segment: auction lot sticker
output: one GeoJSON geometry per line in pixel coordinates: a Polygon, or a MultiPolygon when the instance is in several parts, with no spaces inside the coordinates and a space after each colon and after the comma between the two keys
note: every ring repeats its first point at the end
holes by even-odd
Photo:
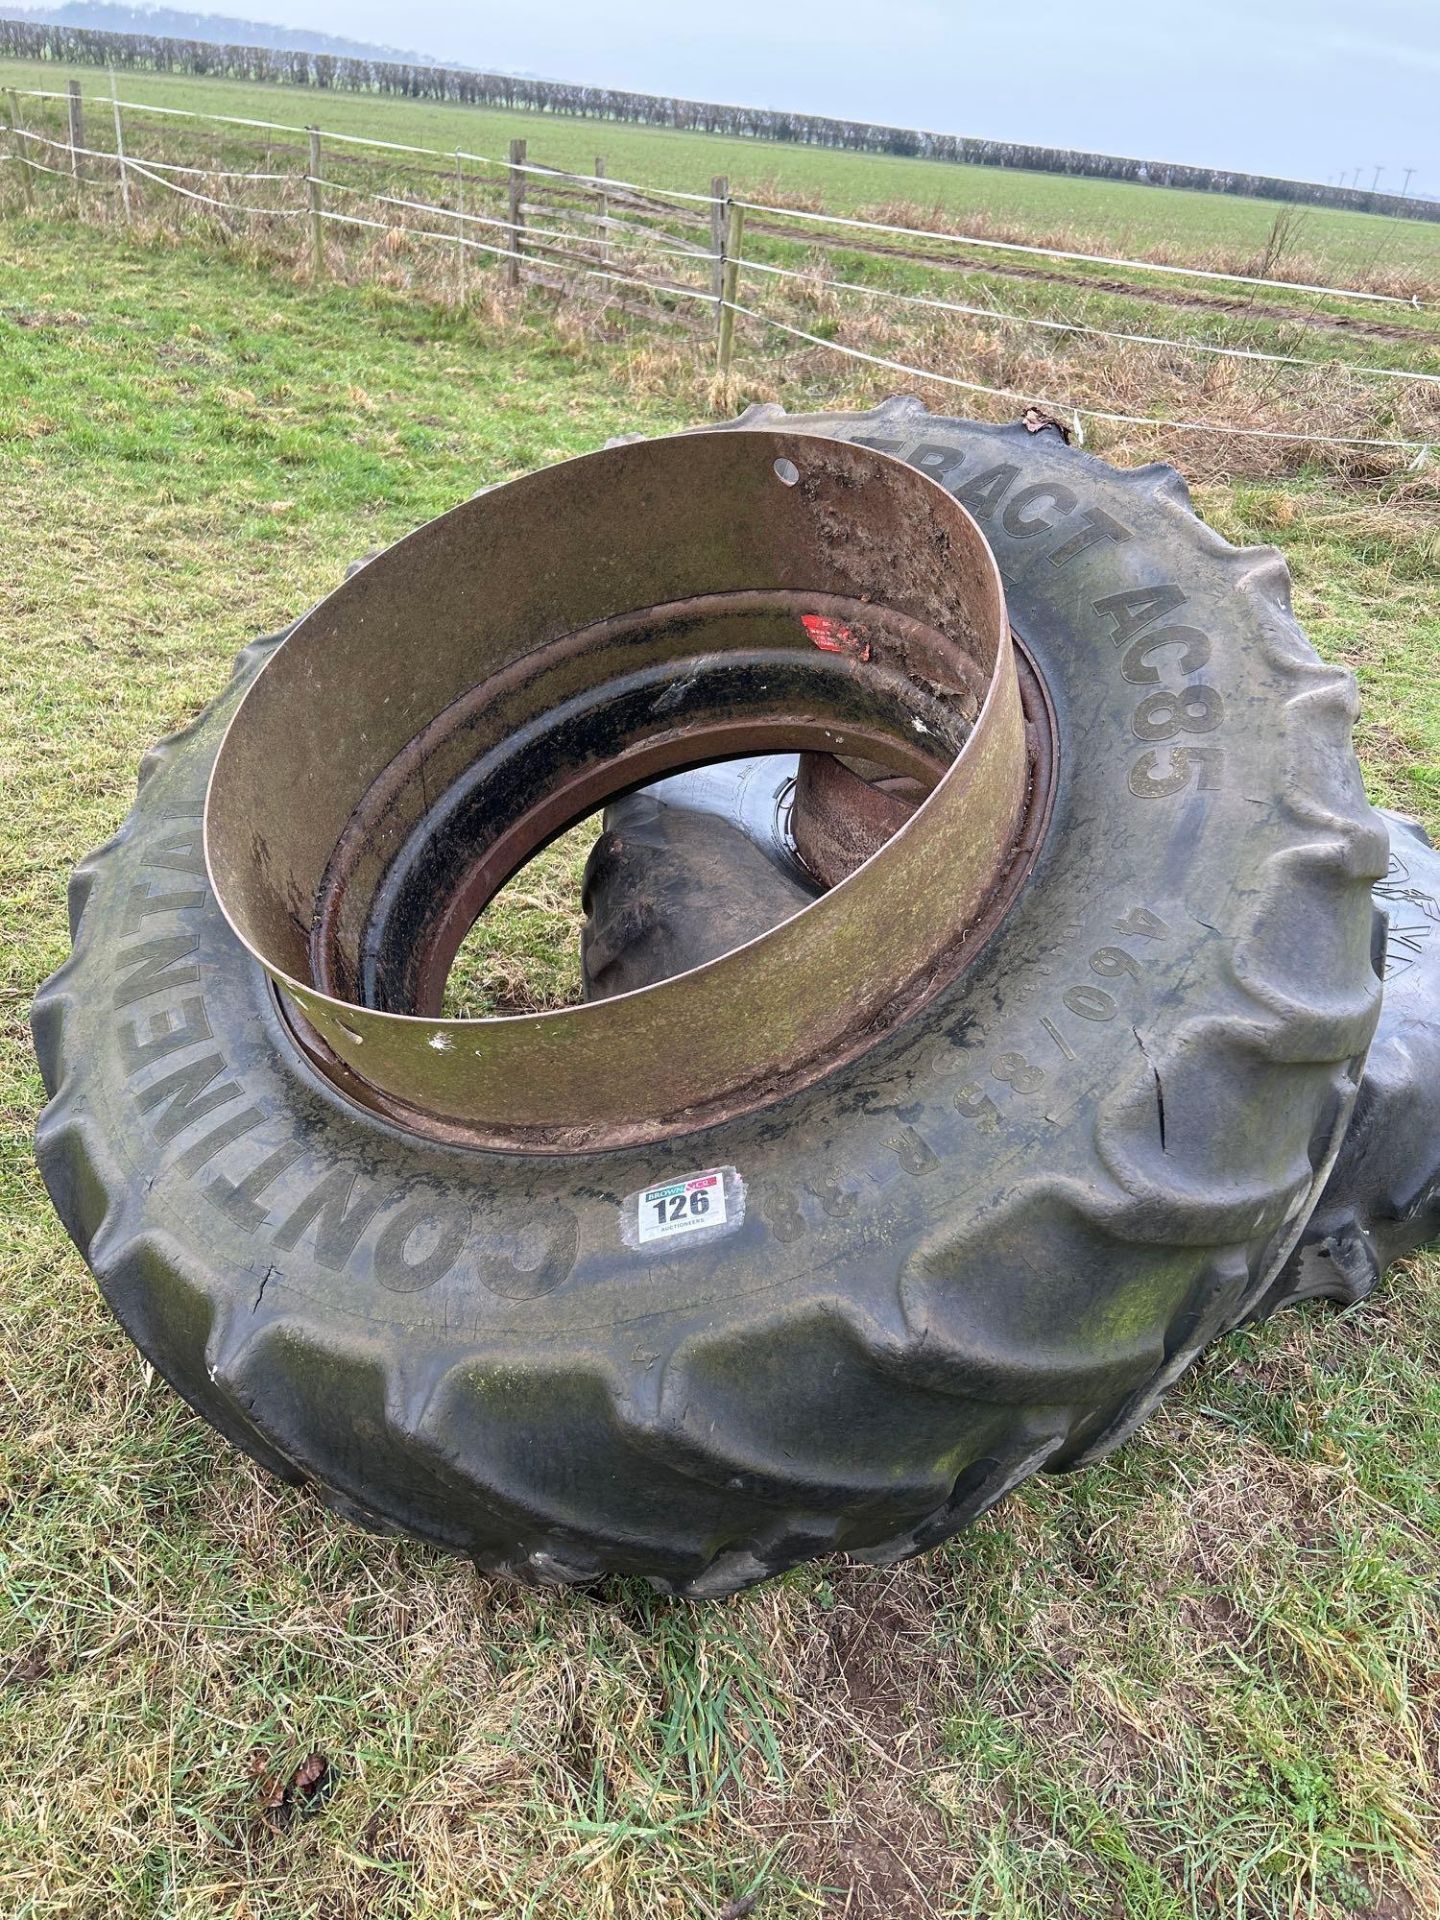
{"type": "Polygon", "coordinates": [[[644,1190],[640,1195],[638,1210],[638,1238],[641,1244],[725,1224],[725,1197],[722,1169],[709,1169],[678,1181],[644,1190]]]}
{"type": "Polygon", "coordinates": [[[626,1244],[637,1247],[738,1227],[744,1215],[744,1184],[733,1167],[718,1167],[694,1172],[654,1185],[628,1196],[622,1207],[622,1237],[626,1244]]]}

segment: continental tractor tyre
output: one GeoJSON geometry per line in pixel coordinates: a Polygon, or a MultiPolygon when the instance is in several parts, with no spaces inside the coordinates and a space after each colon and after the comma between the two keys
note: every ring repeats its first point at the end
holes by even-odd
{"type": "MultiPolygon", "coordinates": [[[[964,956],[802,1078],[754,1086],[725,1110],[622,1141],[578,1127],[544,1141],[494,1146],[410,1123],[328,1066],[216,901],[204,855],[201,815],[229,724],[355,614],[370,645],[382,636],[395,556],[453,555],[454,532],[543,496],[544,474],[473,501],[362,570],[288,638],[248,650],[216,704],[147,757],[133,813],[72,879],[73,955],[37,996],[32,1025],[50,1099],[37,1128],[37,1156],[59,1214],[130,1335],[181,1394],[235,1444],[364,1523],[414,1534],[529,1582],[568,1583],[633,1573],[674,1594],[715,1597],[836,1549],[888,1563],[944,1540],[1036,1470],[1074,1468],[1118,1443],[1209,1341],[1257,1310],[1289,1257],[1343,1137],[1381,1000],[1370,896],[1387,851],[1349,743],[1356,701],[1350,676],[1322,665],[1296,626],[1279,556],[1232,549],[1199,521],[1169,468],[1120,472],[1045,432],[940,419],[904,399],[867,414],[786,420],[760,409],[727,431],[592,456],[662,461],[669,480],[648,494],[657,516],[685,512],[684,463],[761,461],[789,489],[767,513],[811,512],[835,540],[834,485],[861,485],[859,441],[921,469],[970,509],[995,551],[1025,662],[1031,822],[1005,909],[964,956]],[[642,1237],[640,1203],[708,1192],[710,1219],[642,1237]]],[[[465,568],[439,569],[425,667],[465,568]]],[[[864,498],[899,499],[904,469],[891,460],[862,475],[864,498]]],[[[310,830],[306,809],[287,787],[265,817],[310,830]]],[[[851,645],[827,613],[805,624],[816,649],[851,645]]],[[[328,720],[317,735],[326,778],[348,735],[328,720]]],[[[432,1021],[439,1065],[467,1028],[432,1021]]],[[[859,686],[855,657],[816,664],[859,686]]],[[[668,714],[689,678],[653,696],[668,714]]]]}

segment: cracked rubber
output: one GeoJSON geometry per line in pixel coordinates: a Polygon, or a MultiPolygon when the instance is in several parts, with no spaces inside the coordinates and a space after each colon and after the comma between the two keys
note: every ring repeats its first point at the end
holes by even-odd
{"type": "Polygon", "coordinates": [[[468,1151],[429,1143],[351,1105],[298,1054],[262,973],[237,944],[206,887],[199,832],[206,779],[227,720],[265,648],[251,649],[214,706],[148,757],[129,820],[73,877],[74,953],[37,996],[32,1025],[48,1090],[36,1150],[54,1204],[124,1326],[167,1379],[232,1441],[362,1522],[416,1534],[523,1580],[558,1583],[635,1573],[678,1595],[715,1597],[836,1549],[891,1562],[949,1536],[1036,1469],[1071,1467],[1114,1446],[1208,1341],[1256,1308],[1287,1259],[1340,1143],[1379,1006],[1369,898],[1387,849],[1351,750],[1352,680],[1318,661],[1291,616],[1286,569],[1272,550],[1234,551],[1199,521],[1170,469],[1119,472],[1046,433],[944,420],[903,399],[865,415],[798,418],[798,429],[874,441],[928,469],[967,503],[995,545],[1018,631],[1049,691],[1059,744],[1052,819],[1031,877],[972,965],[913,1018],[808,1088],[724,1124],[647,1147],[572,1157],[468,1151]],[[659,1182],[726,1167],[726,1224],[679,1240],[633,1245],[636,1196],[659,1182]],[[1206,732],[1163,738],[1180,686],[1206,732]]]}

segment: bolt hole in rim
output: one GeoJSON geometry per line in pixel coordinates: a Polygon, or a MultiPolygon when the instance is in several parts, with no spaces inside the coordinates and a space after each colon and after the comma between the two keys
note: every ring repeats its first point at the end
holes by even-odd
{"type": "Polygon", "coordinates": [[[234,932],[269,974],[299,1044],[348,1095],[418,1131],[462,1144],[556,1152],[661,1138],[769,1102],[854,1056],[941,988],[979,949],[1031,867],[1043,828],[1051,747],[1041,694],[1012,644],[998,570],[976,523],[936,482],[887,454],[819,436],[759,429],[704,432],[610,448],[479,494],[381,554],[302,620],[251,683],[221,743],[205,804],[205,854],[217,899],[234,932]],[[793,749],[873,760],[929,792],[889,840],[813,903],[758,938],[682,976],[598,1003],[476,1021],[440,1018],[445,979],[464,934],[501,887],[542,845],[619,791],[706,760],[793,749]]]}

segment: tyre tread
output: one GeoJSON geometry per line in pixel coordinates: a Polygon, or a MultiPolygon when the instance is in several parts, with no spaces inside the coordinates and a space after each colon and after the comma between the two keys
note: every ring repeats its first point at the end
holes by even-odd
{"type": "MultiPolygon", "coordinates": [[[[1155,1338],[1149,1381],[1111,1403],[1011,1408],[1005,1442],[955,1475],[922,1518],[886,1535],[844,1489],[807,1488],[793,1461],[777,1453],[768,1465],[733,1459],[718,1439],[703,1447],[677,1417],[694,1356],[677,1351],[657,1379],[616,1382],[597,1370],[587,1390],[609,1406],[617,1443],[694,1490],[692,1543],[683,1553],[661,1536],[622,1551],[521,1501],[496,1462],[470,1469],[524,1545],[502,1555],[367,1496],[343,1435],[326,1444],[321,1418],[307,1450],[289,1445],[264,1412],[263,1380],[285,1340],[322,1348],[353,1405],[372,1409],[377,1447],[393,1449],[432,1482],[443,1507],[448,1468],[429,1429],[434,1404],[454,1385],[449,1375],[375,1382],[376,1354],[364,1340],[283,1319],[257,1297],[244,1308],[215,1288],[202,1353],[172,1360],[166,1377],[226,1435],[284,1477],[312,1481],[325,1504],[367,1526],[420,1533],[530,1585],[581,1584],[637,1564],[662,1591],[699,1600],[733,1592],[823,1551],[843,1549],[886,1563],[926,1549],[968,1524],[1035,1470],[1074,1467],[1116,1446],[1216,1334],[1244,1320],[1266,1297],[1312,1207],[1353,1093],[1375,1011],[1375,985],[1353,973],[1320,1005],[1291,974],[1266,925],[1293,925],[1297,902],[1320,930],[1334,918],[1335,900],[1374,871],[1378,830],[1360,787],[1348,741],[1356,705],[1353,676],[1320,664],[1293,622],[1286,567],[1274,549],[1233,550],[1195,515],[1181,476],[1163,465],[1124,475],[1076,449],[1070,457],[1107,481],[1142,488],[1182,536],[1223,560],[1236,590],[1261,606],[1267,659],[1291,686],[1276,719],[1287,754],[1286,805],[1295,838],[1265,866],[1249,945],[1230,972],[1227,1005],[1196,1016],[1219,1111],[1242,1078],[1238,1065],[1329,1076],[1327,1127],[1283,1198],[1285,1218],[1258,1272],[1238,1258],[1219,1230],[1262,1197],[1237,1182],[1234,1192],[1197,1191],[1157,1148],[1152,1112],[1119,1095],[1102,1103],[1094,1118],[1101,1178],[1086,1184],[1038,1178],[1019,1192],[1021,1209],[1069,1208],[1115,1247],[1142,1248],[1155,1241],[1157,1210],[1216,1252],[1202,1280],[1155,1338]],[[728,1504],[748,1504],[753,1519],[740,1537],[718,1525],[728,1504]]],[[[74,952],[36,997],[33,1024],[51,1098],[37,1130],[37,1153],[59,1211],[114,1302],[144,1270],[178,1289],[207,1289],[192,1260],[144,1219],[144,1195],[128,1192],[86,1113],[82,1062],[69,1056],[67,1018],[87,978],[103,982],[108,956],[91,933],[87,904],[116,871],[153,784],[262,664],[284,634],[248,646],[221,700],[145,756],[137,809],[115,837],[78,867],[72,893],[74,952]]],[[[895,1313],[846,1313],[843,1335],[881,1393],[946,1392],[944,1346],[924,1317],[902,1301],[895,1313]]],[[[845,430],[931,419],[920,400],[897,395],[866,415],[845,416],[845,430]]],[[[731,430],[768,426],[789,416],[769,402],[749,409],[731,430]]],[[[1001,440],[1030,432],[1020,424],[987,430],[1001,440]]],[[[1141,1057],[1136,1074],[1154,1108],[1148,1067],[1141,1057]]],[[[535,1378],[547,1371],[543,1342],[537,1344],[535,1378]]]]}

